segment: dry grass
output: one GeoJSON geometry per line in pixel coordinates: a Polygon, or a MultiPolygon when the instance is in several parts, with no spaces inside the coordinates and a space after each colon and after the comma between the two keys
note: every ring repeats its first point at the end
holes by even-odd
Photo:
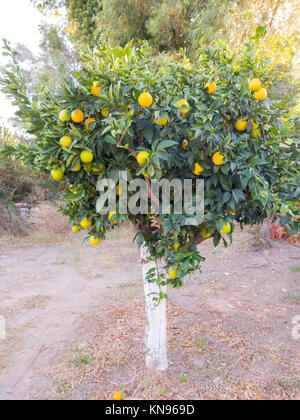
{"type": "MultiPolygon", "coordinates": [[[[144,362],[145,358],[143,339],[146,320],[143,299],[138,285],[128,285],[122,291],[122,296],[116,294],[109,297],[112,302],[96,314],[92,314],[85,319],[80,327],[82,343],[73,346],[60,364],[48,369],[47,374],[53,376],[55,385],[49,398],[68,399],[111,399],[114,392],[121,391],[126,399],[294,399],[300,398],[299,367],[296,360],[290,360],[285,353],[285,348],[254,344],[252,340],[225,329],[221,326],[226,316],[216,312],[213,321],[200,322],[201,317],[198,310],[187,310],[168,301],[168,352],[170,364],[167,373],[146,372],[144,362]],[[278,364],[280,368],[273,370],[267,367],[270,362],[278,364]]],[[[201,307],[202,312],[209,309],[201,307]]]]}

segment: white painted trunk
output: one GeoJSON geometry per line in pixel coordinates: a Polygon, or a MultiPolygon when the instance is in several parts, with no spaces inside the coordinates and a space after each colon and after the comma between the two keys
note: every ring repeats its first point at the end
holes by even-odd
{"type": "MultiPolygon", "coordinates": [[[[166,299],[164,299],[159,303],[153,300],[153,297],[158,297],[159,292],[159,288],[156,283],[149,283],[146,279],[147,272],[154,267],[156,268],[155,262],[146,260],[149,255],[147,246],[144,244],[141,248],[141,255],[144,287],[146,302],[146,309],[148,324],[146,331],[145,341],[146,345],[146,366],[149,368],[161,371],[165,371],[168,367],[166,335],[166,299]]],[[[161,291],[166,292],[166,287],[161,287],[161,291]]]]}
{"type": "Polygon", "coordinates": [[[6,337],[6,321],[4,317],[0,315],[0,340],[4,340],[6,337]]]}

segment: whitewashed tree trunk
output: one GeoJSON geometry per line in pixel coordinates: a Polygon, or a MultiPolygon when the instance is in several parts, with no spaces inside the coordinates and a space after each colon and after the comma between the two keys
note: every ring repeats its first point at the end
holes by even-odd
{"type": "MultiPolygon", "coordinates": [[[[155,370],[164,371],[168,369],[166,333],[166,299],[164,299],[159,303],[153,300],[153,297],[158,297],[159,292],[159,288],[156,283],[149,283],[146,278],[147,272],[152,268],[156,268],[155,262],[146,260],[149,255],[147,246],[144,244],[141,248],[141,255],[144,287],[146,302],[146,310],[148,322],[145,339],[146,347],[146,366],[155,370]]],[[[161,291],[166,292],[166,287],[161,287],[161,291]]]]}

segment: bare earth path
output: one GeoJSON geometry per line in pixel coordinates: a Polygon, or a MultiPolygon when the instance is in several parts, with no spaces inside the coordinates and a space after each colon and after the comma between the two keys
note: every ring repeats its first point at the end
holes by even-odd
{"type": "Polygon", "coordinates": [[[132,241],[121,238],[105,242],[101,245],[101,249],[88,246],[80,246],[80,240],[74,241],[75,248],[48,246],[8,250],[0,254],[0,314],[6,317],[8,334],[5,342],[0,342],[0,399],[30,399],[43,396],[49,387],[49,379],[39,373],[39,368],[47,365],[62,353],[66,345],[72,343],[76,329],[80,321],[92,311],[97,309],[104,303],[107,292],[129,281],[137,281],[140,276],[138,271],[132,269],[138,258],[138,251],[132,241]],[[1,364],[7,366],[1,370],[1,364]]]}
{"type": "Polygon", "coordinates": [[[68,236],[63,229],[58,229],[54,237],[39,236],[24,243],[9,242],[0,244],[0,314],[7,319],[7,339],[0,342],[0,399],[80,398],[85,399],[111,398],[112,393],[121,388],[127,398],[148,398],[159,399],[222,398],[226,399],[249,398],[300,398],[300,341],[292,338],[292,318],[300,313],[300,249],[283,243],[274,243],[270,249],[253,250],[249,233],[236,231],[233,247],[215,249],[210,240],[201,245],[206,261],[203,265],[203,273],[195,275],[180,292],[170,291],[168,336],[170,368],[163,376],[145,373],[143,335],[145,323],[144,304],[138,250],[132,242],[133,232],[126,227],[116,232],[98,247],[82,246],[80,235],[68,236]]]}

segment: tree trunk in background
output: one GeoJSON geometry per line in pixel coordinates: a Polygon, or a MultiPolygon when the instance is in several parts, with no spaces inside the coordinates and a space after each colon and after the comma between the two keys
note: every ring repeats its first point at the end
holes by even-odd
{"type": "Polygon", "coordinates": [[[269,26],[269,28],[271,28],[274,21],[274,20],[279,8],[281,0],[278,0],[274,9],[273,14],[272,12],[272,16],[269,26]]]}
{"type": "MultiPolygon", "coordinates": [[[[149,283],[146,278],[147,272],[152,268],[156,268],[155,262],[146,260],[149,255],[147,246],[144,243],[141,248],[142,269],[143,273],[143,279],[146,303],[146,309],[148,324],[146,331],[145,341],[146,345],[146,364],[147,368],[151,368],[156,370],[163,371],[167,370],[168,366],[167,355],[166,332],[166,299],[163,299],[159,304],[155,301],[153,301],[153,297],[158,297],[159,291],[160,291],[156,283],[149,283]]],[[[166,288],[162,286],[161,290],[166,293],[166,288]]]]}

